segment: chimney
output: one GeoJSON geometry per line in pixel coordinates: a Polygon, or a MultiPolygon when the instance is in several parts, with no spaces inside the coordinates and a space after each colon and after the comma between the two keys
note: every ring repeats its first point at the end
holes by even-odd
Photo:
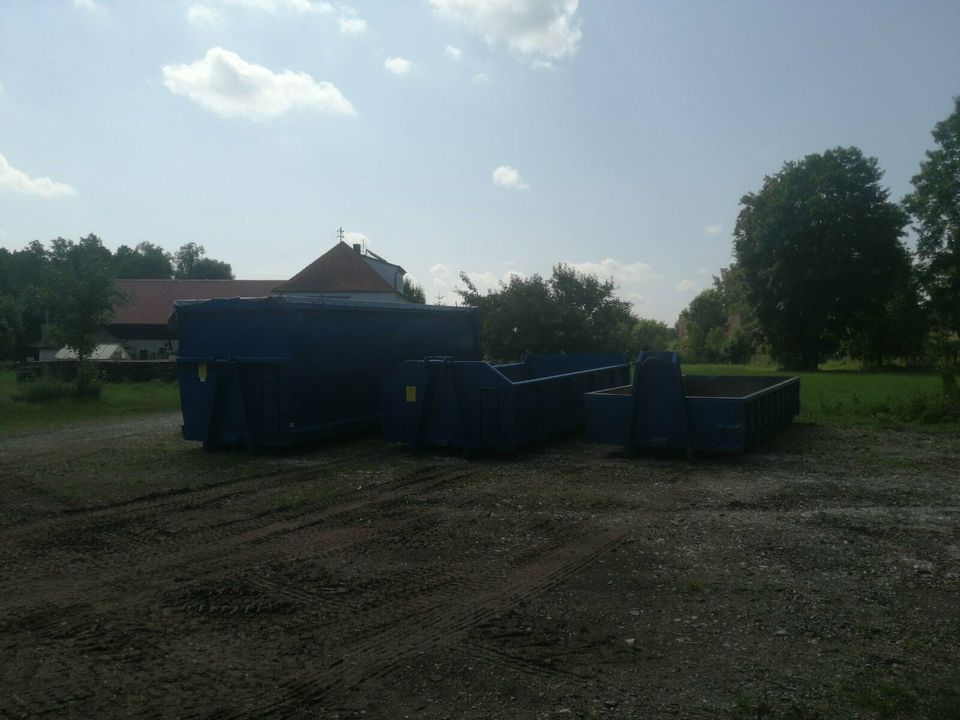
{"type": "Polygon", "coordinates": [[[360,243],[353,243],[353,248],[355,252],[362,255],[362,247],[360,243]]]}

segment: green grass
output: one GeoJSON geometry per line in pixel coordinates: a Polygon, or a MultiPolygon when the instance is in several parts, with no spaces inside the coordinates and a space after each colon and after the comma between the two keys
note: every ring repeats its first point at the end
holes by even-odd
{"type": "Polygon", "coordinates": [[[684,365],[684,373],[707,375],[756,375],[799,376],[801,383],[801,415],[796,419],[800,422],[846,425],[921,425],[956,429],[960,421],[955,408],[951,418],[950,409],[942,399],[940,378],[936,374],[901,372],[876,372],[833,369],[812,373],[795,373],[776,370],[774,366],[706,365],[684,365]]]}
{"type": "Polygon", "coordinates": [[[82,399],[71,397],[35,402],[17,401],[12,397],[19,388],[13,370],[0,370],[0,430],[7,431],[13,430],[67,425],[90,420],[120,419],[126,416],[160,412],[175,411],[179,409],[178,389],[175,383],[156,381],[129,383],[104,384],[101,396],[95,399],[82,399]]]}

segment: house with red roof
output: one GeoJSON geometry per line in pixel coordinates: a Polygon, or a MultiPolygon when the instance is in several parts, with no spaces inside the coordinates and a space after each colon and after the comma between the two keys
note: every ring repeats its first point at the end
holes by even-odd
{"type": "Polygon", "coordinates": [[[289,280],[272,289],[273,294],[297,297],[332,297],[355,300],[385,302],[408,302],[402,294],[405,270],[357,244],[352,247],[341,241],[328,251],[289,280]]]}
{"type": "MultiPolygon", "coordinates": [[[[169,279],[119,279],[114,281],[126,300],[117,306],[114,318],[102,330],[99,340],[102,347],[119,346],[113,357],[125,356],[135,360],[167,359],[177,354],[177,342],[175,332],[168,324],[174,301],[278,295],[297,297],[327,297],[380,302],[408,302],[402,293],[405,271],[398,265],[389,262],[358,244],[351,246],[342,241],[288,280],[191,280],[169,279]]],[[[39,361],[53,360],[64,350],[45,341],[37,347],[39,361]]]]}

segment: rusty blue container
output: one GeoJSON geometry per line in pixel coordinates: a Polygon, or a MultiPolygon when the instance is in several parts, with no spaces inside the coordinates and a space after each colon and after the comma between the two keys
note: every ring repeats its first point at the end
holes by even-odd
{"type": "Polygon", "coordinates": [[[534,354],[517,363],[497,365],[476,361],[461,361],[448,357],[429,357],[419,361],[408,361],[397,367],[384,379],[381,424],[384,440],[417,447],[436,446],[460,448],[466,451],[483,450],[512,451],[525,444],[582,426],[584,419],[584,393],[623,384],[630,378],[627,354],[599,353],[577,354],[534,354]]]}
{"type": "Polygon", "coordinates": [[[450,308],[401,303],[379,303],[329,299],[301,299],[270,297],[176,302],[172,319],[179,337],[178,373],[183,420],[182,437],[210,446],[240,444],[252,449],[287,446],[359,428],[376,427],[380,413],[380,388],[384,375],[407,358],[441,353],[465,360],[479,358],[478,314],[475,308],[450,308]]]}
{"type": "Polygon", "coordinates": [[[791,422],[800,410],[799,377],[682,375],[679,355],[674,352],[639,353],[635,362],[633,384],[590,393],[585,397],[588,438],[593,442],[621,445],[627,450],[638,448],[666,448],[684,450],[690,455],[695,452],[742,452],[758,445],[774,432],[791,422]]]}

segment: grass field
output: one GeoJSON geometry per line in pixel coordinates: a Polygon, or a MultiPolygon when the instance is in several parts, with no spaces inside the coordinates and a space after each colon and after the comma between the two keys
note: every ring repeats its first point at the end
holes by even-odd
{"type": "Polygon", "coordinates": [[[760,375],[799,376],[801,381],[801,413],[796,421],[827,424],[850,425],[874,425],[919,424],[956,429],[958,422],[939,417],[942,408],[940,377],[927,373],[891,372],[884,373],[852,370],[829,370],[812,373],[794,373],[779,371],[771,367],[736,365],[691,365],[684,365],[684,373],[712,375],[760,375]]]}
{"type": "Polygon", "coordinates": [[[179,410],[179,397],[176,383],[156,381],[137,383],[104,384],[100,399],[84,400],[72,397],[42,402],[27,402],[15,400],[12,397],[18,388],[14,372],[10,370],[1,370],[0,375],[0,430],[7,431],[42,426],[55,426],[110,418],[117,419],[129,415],[174,411],[179,410]]]}

